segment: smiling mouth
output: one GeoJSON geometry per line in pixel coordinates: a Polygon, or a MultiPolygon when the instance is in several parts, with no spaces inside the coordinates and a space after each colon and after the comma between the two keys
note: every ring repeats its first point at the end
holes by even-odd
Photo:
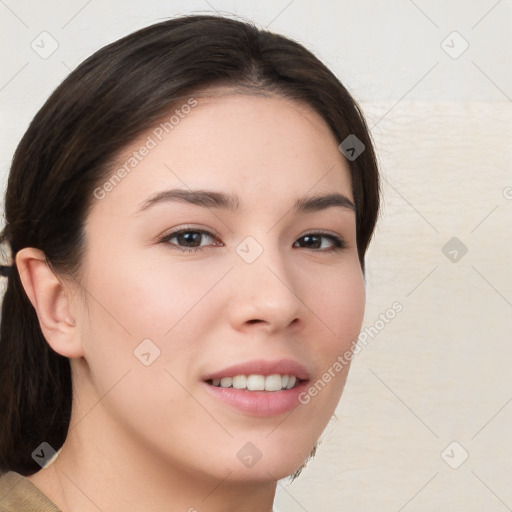
{"type": "Polygon", "coordinates": [[[303,381],[294,375],[285,375],[277,374],[269,375],[252,374],[248,375],[238,375],[231,377],[216,378],[205,381],[214,387],[225,388],[230,388],[249,391],[265,391],[272,392],[288,390],[298,386],[303,381]]]}

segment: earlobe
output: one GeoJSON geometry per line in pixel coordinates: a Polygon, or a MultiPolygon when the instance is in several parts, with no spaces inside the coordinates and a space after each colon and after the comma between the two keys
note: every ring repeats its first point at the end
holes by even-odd
{"type": "Polygon", "coordinates": [[[28,297],[36,312],[43,335],[52,349],[63,356],[71,358],[82,357],[83,353],[81,341],[75,319],[71,312],[69,296],[65,287],[54,273],[46,261],[45,254],[39,249],[28,247],[17,252],[15,260],[22,284],[28,297]]]}

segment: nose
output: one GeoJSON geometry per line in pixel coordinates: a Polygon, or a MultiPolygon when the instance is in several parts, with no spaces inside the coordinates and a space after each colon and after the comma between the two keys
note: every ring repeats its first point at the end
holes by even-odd
{"type": "Polygon", "coordinates": [[[276,250],[271,254],[267,249],[256,261],[249,263],[239,259],[233,273],[233,286],[229,306],[229,318],[233,329],[247,331],[262,330],[269,334],[286,329],[296,330],[303,326],[307,312],[307,308],[298,294],[298,282],[299,276],[293,274],[292,269],[286,265],[282,255],[276,250]]]}

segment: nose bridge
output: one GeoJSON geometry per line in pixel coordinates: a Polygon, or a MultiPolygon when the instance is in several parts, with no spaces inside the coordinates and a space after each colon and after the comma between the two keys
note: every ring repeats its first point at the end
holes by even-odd
{"type": "MultiPolygon", "coordinates": [[[[260,321],[275,327],[283,327],[289,324],[301,316],[302,304],[296,292],[296,281],[286,260],[286,254],[278,246],[276,242],[267,241],[261,244],[254,239],[247,239],[237,246],[238,260],[236,266],[236,287],[234,295],[235,303],[234,307],[236,322],[240,323],[260,321]]],[[[265,240],[271,240],[270,236],[265,240]]]]}

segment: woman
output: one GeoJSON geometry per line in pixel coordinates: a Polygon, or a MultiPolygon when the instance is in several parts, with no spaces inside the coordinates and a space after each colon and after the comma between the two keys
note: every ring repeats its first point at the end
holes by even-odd
{"type": "Polygon", "coordinates": [[[0,351],[0,464],[3,508],[10,510],[30,505],[33,510],[271,511],[277,480],[298,472],[316,445],[341,396],[364,311],[364,257],[380,208],[378,171],[368,129],[356,103],[332,73],[301,45],[243,22],[212,16],[187,16],[150,26],[99,50],[70,74],[38,113],[16,151],[9,178],[5,207],[7,224],[1,236],[14,258],[2,307],[0,351]]]}

